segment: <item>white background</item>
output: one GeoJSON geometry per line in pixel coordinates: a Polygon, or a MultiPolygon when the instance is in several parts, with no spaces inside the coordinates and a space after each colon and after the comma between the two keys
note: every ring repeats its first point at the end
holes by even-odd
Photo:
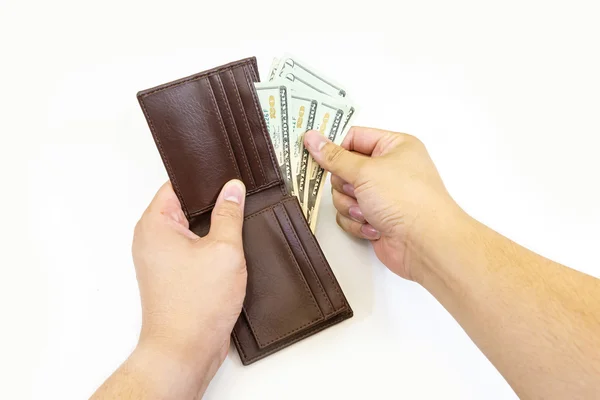
{"type": "MultiPolygon", "coordinates": [[[[0,235],[0,398],[85,399],[125,359],[136,343],[140,322],[140,307],[130,248],[133,227],[149,200],[167,177],[135,96],[137,91],[250,55],[256,55],[264,78],[272,57],[288,50],[345,83],[352,98],[363,108],[357,123],[412,133],[424,140],[452,195],[470,214],[534,251],[593,275],[600,276],[600,74],[600,15],[597,1],[376,1],[215,1],[37,1],[0,0],[0,170],[2,175],[0,235]]],[[[317,236],[355,312],[355,317],[249,367],[242,367],[233,350],[206,393],[209,399],[403,398],[510,399],[516,395],[443,308],[424,290],[391,274],[379,263],[368,245],[350,238],[335,226],[330,196],[324,201],[317,236]]]]}

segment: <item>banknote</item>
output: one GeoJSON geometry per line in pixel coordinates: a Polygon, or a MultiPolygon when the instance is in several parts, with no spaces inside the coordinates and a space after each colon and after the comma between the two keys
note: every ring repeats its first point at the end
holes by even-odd
{"type": "Polygon", "coordinates": [[[307,64],[296,57],[286,54],[279,61],[276,74],[279,78],[286,79],[292,82],[295,87],[303,87],[334,97],[346,97],[346,91],[338,84],[329,78],[326,78],[324,74],[318,72],[307,64]]]}
{"type": "Polygon", "coordinates": [[[285,182],[288,192],[293,195],[297,195],[297,188],[296,181],[293,177],[292,172],[290,141],[291,122],[289,115],[291,103],[291,93],[289,87],[283,82],[275,82],[255,83],[256,90],[271,141],[275,151],[280,170],[285,182]]]}
{"type": "MultiPolygon", "coordinates": [[[[309,180],[309,184],[307,184],[307,200],[306,205],[307,209],[307,213],[310,217],[307,216],[307,220],[312,231],[315,232],[321,200],[324,193],[324,188],[328,172],[322,168],[311,158],[309,164],[310,176],[314,176],[314,180],[309,180]]],[[[340,145],[343,141],[350,128],[352,119],[355,118],[357,111],[356,107],[352,105],[347,105],[348,110],[345,116],[341,132],[334,136],[336,138],[329,137],[335,144],[340,145]]]]}
{"type": "MultiPolygon", "coordinates": [[[[314,128],[334,143],[340,143],[343,135],[343,125],[349,112],[351,107],[346,104],[336,104],[331,97],[320,102],[316,117],[316,122],[314,128]]],[[[325,171],[310,157],[308,161],[307,166],[303,172],[305,176],[304,181],[305,182],[303,206],[306,210],[306,218],[314,231],[318,214],[317,205],[317,198],[320,191],[323,187],[325,175],[325,171]]]]}
{"type": "Polygon", "coordinates": [[[291,90],[294,103],[294,107],[298,107],[297,117],[302,119],[306,118],[306,124],[303,120],[296,124],[296,130],[298,138],[298,159],[296,159],[296,176],[299,202],[301,203],[304,214],[308,219],[308,210],[306,206],[309,179],[312,171],[311,166],[312,157],[302,143],[304,131],[315,129],[328,129],[328,122],[333,108],[337,107],[342,108],[346,111],[343,105],[330,106],[335,102],[332,98],[311,90],[308,91],[304,88],[299,90],[295,88],[291,90]]]}
{"type": "Polygon", "coordinates": [[[313,128],[319,102],[314,98],[292,91],[292,113],[291,111],[292,124],[294,128],[291,143],[291,153],[292,175],[296,185],[298,198],[302,206],[304,198],[305,180],[304,182],[305,175],[301,173],[308,165],[309,153],[304,151],[303,140],[303,133],[313,128]]]}
{"type": "MultiPolygon", "coordinates": [[[[296,57],[286,53],[282,58],[274,58],[269,74],[270,76],[269,80],[280,79],[286,79],[292,82],[291,89],[313,90],[326,95],[336,98],[336,97],[347,98],[347,92],[342,86],[307,64],[296,57]]],[[[356,110],[351,104],[351,108],[344,122],[342,129],[344,130],[350,127],[351,118],[356,114],[356,110]]]]}
{"type": "Polygon", "coordinates": [[[269,81],[273,81],[276,75],[277,69],[278,66],[280,62],[279,58],[274,57],[273,60],[269,70],[269,81]]]}
{"type": "MultiPolygon", "coordinates": [[[[291,190],[298,198],[311,229],[315,231],[319,208],[327,173],[313,160],[308,151],[303,145],[303,137],[306,130],[316,129],[339,146],[348,131],[357,113],[357,109],[349,98],[344,87],[294,56],[287,54],[280,58],[275,58],[272,63],[268,74],[270,83],[284,84],[291,92],[291,98],[289,103],[290,129],[288,147],[278,146],[285,153],[289,147],[290,166],[292,181],[291,190]]],[[[282,164],[282,171],[287,168],[285,160],[282,164]]],[[[282,160],[287,158],[284,153],[282,160]]],[[[288,183],[289,174],[285,179],[288,183]]]]}

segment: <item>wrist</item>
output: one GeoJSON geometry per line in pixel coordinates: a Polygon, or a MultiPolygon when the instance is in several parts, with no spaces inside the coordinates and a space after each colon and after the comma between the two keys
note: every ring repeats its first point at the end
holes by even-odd
{"type": "Polygon", "coordinates": [[[149,365],[158,365],[166,376],[182,380],[197,392],[203,392],[221,364],[224,358],[219,350],[205,343],[183,343],[172,338],[153,336],[142,336],[134,352],[137,357],[149,365]]]}
{"type": "Polygon", "coordinates": [[[456,286],[464,268],[469,264],[470,252],[469,248],[472,247],[480,233],[480,225],[457,205],[453,205],[443,213],[437,214],[420,233],[417,241],[410,241],[409,246],[414,257],[414,264],[418,267],[413,270],[413,279],[431,292],[431,285],[441,283],[446,286],[456,286]]]}
{"type": "Polygon", "coordinates": [[[212,328],[214,323],[205,323],[199,328],[193,324],[182,322],[182,318],[176,318],[167,320],[159,319],[145,318],[142,325],[138,346],[149,347],[168,355],[189,365],[201,367],[206,363],[222,362],[229,347],[229,336],[220,335],[212,328]]]}

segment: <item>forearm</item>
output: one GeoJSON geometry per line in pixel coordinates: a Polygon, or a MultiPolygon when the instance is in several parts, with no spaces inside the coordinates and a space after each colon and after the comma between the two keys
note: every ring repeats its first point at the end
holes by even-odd
{"type": "Polygon", "coordinates": [[[465,215],[456,217],[445,227],[449,231],[436,233],[431,239],[436,248],[430,250],[421,282],[444,306],[451,313],[519,395],[525,398],[565,398],[592,397],[600,391],[600,280],[550,261],[518,245],[465,215]]]}
{"type": "Polygon", "coordinates": [[[93,400],[118,398],[137,399],[192,399],[201,398],[220,363],[217,359],[200,355],[193,357],[181,355],[154,343],[140,343],[130,356],[96,392],[92,397],[93,400]]]}

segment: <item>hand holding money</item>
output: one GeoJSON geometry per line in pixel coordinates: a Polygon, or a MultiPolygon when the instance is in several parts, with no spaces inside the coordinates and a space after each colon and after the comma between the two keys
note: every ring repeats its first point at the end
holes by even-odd
{"type": "Polygon", "coordinates": [[[341,144],[356,114],[356,108],[346,96],[346,90],[295,57],[286,56],[274,59],[269,72],[269,81],[255,84],[267,127],[287,189],[290,193],[298,198],[311,229],[315,232],[319,207],[327,172],[314,161],[303,144],[303,136],[306,131],[314,129],[334,143],[341,144]]]}
{"type": "Polygon", "coordinates": [[[304,143],[317,162],[331,173],[333,204],[337,212],[336,219],[339,226],[347,232],[359,238],[371,240],[377,257],[393,272],[408,279],[417,279],[428,260],[421,260],[415,250],[430,245],[431,232],[439,232],[441,220],[445,224],[454,222],[456,217],[464,213],[456,204],[446,190],[439,175],[424,146],[418,139],[410,135],[371,128],[352,127],[341,147],[312,132],[306,133],[304,143]],[[415,270],[408,271],[407,258],[415,270]],[[415,241],[409,247],[408,238],[415,241]],[[407,251],[412,251],[411,256],[405,256],[407,251]]]}

